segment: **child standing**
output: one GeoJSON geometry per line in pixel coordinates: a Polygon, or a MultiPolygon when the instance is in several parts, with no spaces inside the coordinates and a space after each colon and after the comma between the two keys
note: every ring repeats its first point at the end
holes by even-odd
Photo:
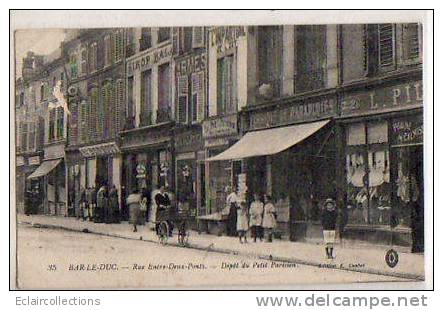
{"type": "Polygon", "coordinates": [[[323,233],[325,245],[326,255],[328,259],[333,259],[333,247],[335,239],[335,232],[337,216],[337,212],[335,202],[332,198],[327,198],[325,202],[321,217],[323,229],[323,233]]]}
{"type": "Polygon", "coordinates": [[[247,232],[249,228],[248,222],[247,207],[247,203],[242,201],[237,209],[237,221],[236,226],[239,238],[240,243],[243,243],[242,238],[244,239],[244,243],[247,243],[246,231],[247,232]]]}
{"type": "Polygon", "coordinates": [[[251,229],[251,234],[254,241],[255,243],[257,239],[257,237],[262,241],[263,241],[263,237],[261,232],[262,228],[262,223],[263,217],[264,207],[263,203],[259,200],[259,196],[258,194],[254,194],[254,200],[251,204],[249,212],[250,218],[250,222],[249,222],[251,229]]]}

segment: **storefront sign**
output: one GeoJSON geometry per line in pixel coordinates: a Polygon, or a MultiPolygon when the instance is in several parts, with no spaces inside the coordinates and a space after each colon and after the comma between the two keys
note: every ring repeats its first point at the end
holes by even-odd
{"type": "Polygon", "coordinates": [[[237,114],[233,114],[231,115],[227,115],[212,119],[207,120],[203,122],[203,136],[205,139],[212,138],[222,137],[236,135],[238,134],[238,123],[237,114]]]}
{"type": "Polygon", "coordinates": [[[122,136],[122,143],[121,148],[125,150],[130,149],[134,149],[152,146],[155,145],[163,144],[167,143],[171,141],[171,136],[170,131],[168,126],[167,130],[139,130],[135,131],[127,132],[122,136]]]}
{"type": "Polygon", "coordinates": [[[335,100],[331,98],[318,101],[296,103],[288,107],[269,111],[252,112],[250,116],[249,126],[249,130],[261,129],[292,124],[302,121],[320,119],[334,116],[335,112],[335,100]]]}
{"type": "Polygon", "coordinates": [[[34,157],[30,157],[28,160],[29,165],[39,165],[40,163],[40,157],[38,156],[32,156],[34,157]]]}
{"type": "Polygon", "coordinates": [[[206,140],[204,142],[204,146],[205,148],[209,148],[224,147],[229,145],[229,139],[225,138],[216,138],[212,139],[206,140]]]}
{"type": "Polygon", "coordinates": [[[392,122],[393,140],[392,144],[396,145],[409,144],[417,144],[423,142],[423,120],[422,115],[418,115],[413,117],[406,117],[398,119],[394,119],[392,122]]]}
{"type": "Polygon", "coordinates": [[[218,53],[222,53],[233,48],[237,46],[237,39],[246,35],[245,28],[244,26],[222,26],[220,27],[216,27],[210,30],[209,36],[210,42],[211,47],[216,47],[218,53]]]}
{"type": "Polygon", "coordinates": [[[149,68],[153,65],[161,62],[166,59],[170,59],[172,55],[172,46],[173,45],[169,44],[165,46],[157,49],[144,52],[131,59],[128,60],[127,65],[127,75],[130,76],[134,74],[134,72],[143,71],[149,68]]]}
{"type": "Polygon", "coordinates": [[[182,152],[195,151],[201,149],[203,143],[202,139],[202,135],[200,131],[186,131],[182,133],[177,133],[175,137],[175,147],[176,151],[182,152]]]}
{"type": "Polygon", "coordinates": [[[422,81],[416,81],[399,85],[381,88],[369,91],[361,92],[344,97],[340,103],[341,115],[368,114],[375,112],[376,113],[381,111],[405,109],[423,106],[423,86],[422,81]]]}
{"type": "Polygon", "coordinates": [[[111,143],[106,143],[89,146],[83,147],[79,149],[83,157],[91,157],[102,156],[111,155],[119,153],[119,149],[115,142],[109,142],[111,143]]]}
{"type": "Polygon", "coordinates": [[[180,59],[176,59],[176,72],[178,76],[193,74],[191,73],[203,71],[206,69],[207,60],[206,53],[205,51],[202,51],[186,56],[180,59]]]}

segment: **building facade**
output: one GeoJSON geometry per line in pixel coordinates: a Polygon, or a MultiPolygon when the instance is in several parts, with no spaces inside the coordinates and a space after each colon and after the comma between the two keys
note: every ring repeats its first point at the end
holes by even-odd
{"type": "Polygon", "coordinates": [[[79,215],[79,202],[81,190],[88,188],[97,191],[99,187],[105,184],[110,187],[115,186],[121,198],[121,163],[122,159],[119,144],[119,133],[123,129],[125,101],[125,45],[126,29],[89,29],[79,31],[69,37],[63,45],[63,53],[67,75],[67,95],[70,114],[69,121],[66,151],[67,177],[67,200],[69,208],[69,215],[79,215]]]}
{"type": "MultiPolygon", "coordinates": [[[[222,153],[209,158],[209,162],[235,162],[240,160],[241,183],[246,184],[247,199],[251,199],[251,193],[270,194],[276,204],[280,231],[292,240],[321,237],[320,213],[324,200],[329,197],[336,199],[340,210],[340,229],[342,237],[372,239],[377,242],[393,243],[412,246],[413,251],[422,251],[423,229],[423,151],[422,146],[423,123],[422,101],[421,32],[419,24],[379,24],[375,25],[321,25],[248,27],[247,36],[247,80],[247,104],[241,110],[241,140],[222,153]]],[[[235,185],[235,176],[230,183],[235,185]]]]}

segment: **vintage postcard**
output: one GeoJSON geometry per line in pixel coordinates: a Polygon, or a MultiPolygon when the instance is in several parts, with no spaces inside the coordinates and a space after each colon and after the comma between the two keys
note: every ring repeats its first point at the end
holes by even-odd
{"type": "Polygon", "coordinates": [[[290,23],[203,25],[153,24],[87,28],[14,28],[13,117],[16,138],[11,143],[14,196],[11,210],[14,227],[15,260],[12,283],[16,289],[165,289],[273,287],[299,285],[355,284],[357,290],[360,283],[417,283],[425,281],[425,214],[433,208],[425,203],[424,153],[424,112],[433,102],[424,100],[423,61],[425,48],[423,20],[339,23],[297,23],[296,18],[290,23]]]}

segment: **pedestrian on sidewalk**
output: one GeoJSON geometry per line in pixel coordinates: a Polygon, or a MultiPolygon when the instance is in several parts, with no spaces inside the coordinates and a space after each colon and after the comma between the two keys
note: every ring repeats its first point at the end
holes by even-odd
{"type": "Polygon", "coordinates": [[[110,217],[111,217],[110,222],[113,223],[120,223],[119,201],[118,192],[115,186],[114,184],[110,189],[109,193],[109,197],[110,217]]]}
{"type": "Polygon", "coordinates": [[[81,187],[80,192],[80,209],[82,220],[84,221],[88,219],[88,206],[86,198],[86,191],[84,187],[81,187]]]}
{"type": "Polygon", "coordinates": [[[272,242],[273,240],[273,232],[276,226],[276,209],[274,205],[270,196],[265,194],[264,199],[264,203],[265,203],[264,207],[263,224],[263,228],[265,231],[265,235],[268,242],[272,242]]]}
{"type": "Polygon", "coordinates": [[[106,222],[107,218],[106,220],[108,209],[108,205],[109,205],[107,189],[106,184],[102,185],[97,193],[96,217],[95,220],[96,223],[101,223],[106,222]]]}
{"type": "Polygon", "coordinates": [[[254,200],[251,204],[249,212],[250,218],[249,217],[250,222],[249,222],[251,229],[251,235],[254,241],[255,243],[258,237],[261,241],[263,241],[262,231],[262,227],[263,215],[264,207],[263,203],[259,200],[259,196],[258,194],[254,194],[254,200]]]}
{"type": "Polygon", "coordinates": [[[248,222],[247,205],[243,200],[237,208],[237,216],[236,221],[237,219],[236,227],[239,238],[240,243],[243,243],[243,239],[245,244],[246,242],[247,244],[247,238],[246,234],[249,228],[248,222]]]}
{"type": "Polygon", "coordinates": [[[238,207],[238,197],[236,191],[234,190],[229,186],[226,188],[226,192],[229,193],[226,199],[226,207],[229,211],[228,214],[226,232],[228,236],[236,236],[237,211],[238,207]]]}
{"type": "Polygon", "coordinates": [[[90,210],[90,220],[92,221],[96,221],[96,215],[97,197],[96,190],[94,184],[90,189],[89,193],[90,205],[89,212],[90,210]]]}
{"type": "Polygon", "coordinates": [[[134,189],[132,193],[128,196],[126,203],[128,205],[129,209],[129,222],[134,225],[133,226],[133,232],[137,232],[137,225],[140,221],[141,213],[140,205],[141,201],[141,194],[139,194],[138,190],[134,189]]]}
{"type": "Polygon", "coordinates": [[[322,212],[321,221],[322,221],[324,241],[325,243],[326,257],[329,259],[333,259],[333,248],[335,240],[335,233],[337,217],[336,203],[332,198],[328,198],[325,202],[322,212]]]}

